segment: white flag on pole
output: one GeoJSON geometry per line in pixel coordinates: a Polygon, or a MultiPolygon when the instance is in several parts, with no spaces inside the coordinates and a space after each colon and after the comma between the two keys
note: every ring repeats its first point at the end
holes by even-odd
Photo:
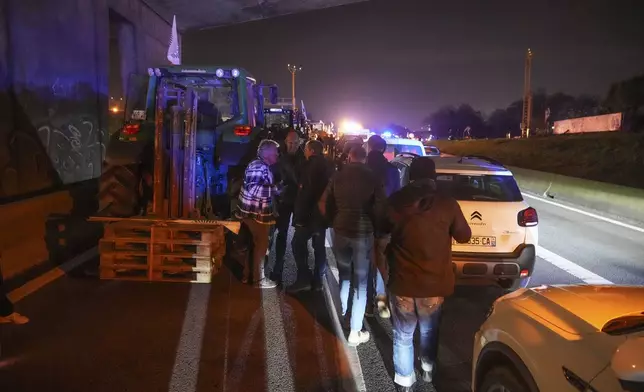
{"type": "Polygon", "coordinates": [[[181,63],[180,53],[179,38],[177,31],[176,18],[176,14],[173,18],[173,22],[172,27],[170,39],[169,46],[167,54],[167,58],[170,63],[174,65],[180,65],[181,63]]]}

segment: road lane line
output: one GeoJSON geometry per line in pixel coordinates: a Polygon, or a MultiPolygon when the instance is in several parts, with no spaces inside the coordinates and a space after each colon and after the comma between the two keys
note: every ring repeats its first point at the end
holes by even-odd
{"type": "Polygon", "coordinates": [[[548,250],[538,245],[537,250],[537,256],[568,273],[574,276],[588,284],[597,284],[612,285],[614,283],[586,269],[571,261],[548,250]]]}
{"type": "Polygon", "coordinates": [[[191,287],[182,326],[181,334],[173,367],[169,388],[169,392],[193,392],[197,391],[197,387],[203,340],[208,311],[211,284],[202,285],[194,284],[191,287]]]}
{"type": "MultiPolygon", "coordinates": [[[[346,358],[348,359],[349,365],[355,384],[355,389],[359,392],[366,392],[366,385],[358,353],[356,347],[349,346],[346,340],[339,318],[336,305],[330,290],[328,279],[329,275],[327,274],[323,282],[325,295],[334,326],[335,333],[341,341],[341,344],[344,350],[346,358]]],[[[339,286],[339,273],[337,266],[327,263],[331,272],[331,276],[339,286]]],[[[326,234],[326,248],[331,250],[332,246],[329,239],[332,239],[330,228],[326,234]]],[[[333,252],[330,252],[329,258],[334,258],[333,252]]]]}
{"type": "Polygon", "coordinates": [[[564,209],[582,214],[599,220],[626,228],[643,233],[644,233],[644,228],[629,224],[613,219],[609,218],[590,212],[586,211],[573,207],[568,206],[537,196],[528,193],[522,192],[522,195],[529,198],[541,201],[541,202],[553,205],[564,209]]]}
{"type": "Polygon", "coordinates": [[[279,301],[278,294],[275,289],[262,289],[262,307],[264,319],[264,337],[267,373],[266,382],[266,390],[269,392],[295,392],[294,380],[284,325],[282,311],[279,301]]]}
{"type": "Polygon", "coordinates": [[[63,276],[80,265],[99,255],[97,247],[92,248],[52,269],[41,275],[27,282],[20,287],[12,291],[8,294],[8,298],[14,303],[15,303],[42,288],[48,284],[63,276]]]}

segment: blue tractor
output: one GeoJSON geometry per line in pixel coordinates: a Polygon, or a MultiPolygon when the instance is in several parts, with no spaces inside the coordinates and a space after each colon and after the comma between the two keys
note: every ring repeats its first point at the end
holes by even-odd
{"type": "Polygon", "coordinates": [[[241,179],[245,167],[255,155],[257,144],[267,135],[264,118],[264,89],[269,89],[271,103],[277,101],[277,87],[263,86],[244,69],[230,66],[168,66],[148,70],[148,75],[132,77],[128,91],[124,126],[110,138],[99,190],[99,213],[103,216],[126,218],[144,215],[170,219],[191,218],[216,219],[226,218],[230,215],[231,195],[230,186],[241,179]]]}

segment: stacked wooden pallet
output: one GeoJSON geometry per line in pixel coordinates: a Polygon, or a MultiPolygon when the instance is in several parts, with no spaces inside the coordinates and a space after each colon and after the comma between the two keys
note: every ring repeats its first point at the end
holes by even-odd
{"type": "Polygon", "coordinates": [[[213,275],[221,266],[225,250],[224,227],[220,226],[168,224],[169,223],[130,221],[106,222],[104,236],[99,243],[101,279],[112,279],[209,283],[213,275]]]}

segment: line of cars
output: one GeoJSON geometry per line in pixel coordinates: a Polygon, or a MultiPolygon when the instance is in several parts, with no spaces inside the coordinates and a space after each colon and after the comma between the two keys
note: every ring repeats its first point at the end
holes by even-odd
{"type": "MultiPolygon", "coordinates": [[[[528,287],[535,267],[539,218],[536,210],[526,203],[511,171],[495,160],[479,156],[443,156],[439,154],[429,158],[435,161],[437,174],[436,183],[438,192],[446,192],[456,198],[472,229],[472,239],[466,244],[453,244],[453,264],[459,284],[497,284],[510,292],[495,301],[474,339],[472,377],[472,391],[477,392],[559,392],[574,391],[607,392],[615,391],[644,392],[644,287],[627,286],[577,285],[528,287]]],[[[426,155],[402,151],[391,162],[399,169],[402,184],[409,183],[408,173],[411,162],[426,155]]]]}

